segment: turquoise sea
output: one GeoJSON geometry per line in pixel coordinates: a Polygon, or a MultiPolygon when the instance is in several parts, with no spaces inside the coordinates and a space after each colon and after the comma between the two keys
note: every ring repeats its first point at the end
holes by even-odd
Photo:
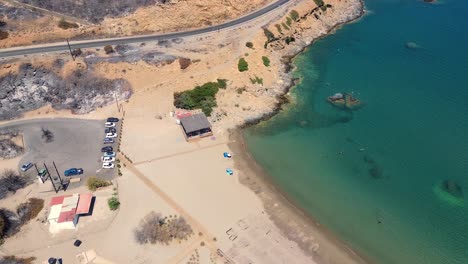
{"type": "Polygon", "coordinates": [[[248,147],[259,164],[263,166],[282,190],[302,208],[353,248],[376,263],[427,264],[433,263],[452,264],[468,264],[468,0],[443,0],[434,5],[417,0],[365,0],[367,14],[359,21],[345,26],[334,34],[317,42],[296,58],[294,75],[302,80],[290,91],[294,102],[276,116],[244,131],[248,147]],[[357,111],[340,111],[328,103],[325,98],[337,92],[352,93],[365,104],[357,111]],[[440,187],[444,180],[449,180],[463,192],[464,197],[455,198],[445,193],[440,187]]]}

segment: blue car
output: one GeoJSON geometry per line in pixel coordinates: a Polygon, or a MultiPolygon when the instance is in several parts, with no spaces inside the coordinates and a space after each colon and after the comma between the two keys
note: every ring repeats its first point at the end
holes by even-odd
{"type": "Polygon", "coordinates": [[[22,165],[21,167],[21,171],[25,172],[26,171],[32,167],[33,165],[33,163],[29,162],[27,163],[22,165]]]}
{"type": "Polygon", "coordinates": [[[69,169],[64,171],[64,175],[67,176],[71,176],[78,175],[83,173],[83,169],[81,168],[71,168],[69,169]]]}

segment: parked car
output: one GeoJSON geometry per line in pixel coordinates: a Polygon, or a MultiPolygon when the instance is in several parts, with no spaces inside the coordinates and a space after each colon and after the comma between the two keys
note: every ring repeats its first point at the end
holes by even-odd
{"type": "Polygon", "coordinates": [[[104,138],[104,144],[111,144],[115,142],[114,139],[110,138],[104,138]]]}
{"type": "Polygon", "coordinates": [[[38,176],[43,177],[45,177],[47,174],[47,170],[44,168],[40,169],[39,168],[38,176]]]}
{"type": "Polygon", "coordinates": [[[114,152],[105,152],[104,155],[104,157],[115,157],[116,155],[116,153],[114,152]]]}
{"type": "Polygon", "coordinates": [[[110,169],[114,168],[114,163],[106,163],[108,162],[102,164],[102,168],[106,169],[110,169]]]}
{"type": "Polygon", "coordinates": [[[29,162],[24,164],[21,166],[21,171],[25,172],[26,171],[32,167],[33,165],[33,163],[29,162]]]}
{"type": "Polygon", "coordinates": [[[114,128],[110,127],[111,128],[106,128],[105,131],[105,133],[115,133],[118,131],[114,128]]]}
{"type": "Polygon", "coordinates": [[[114,117],[109,117],[108,119],[107,117],[107,122],[110,122],[115,123],[119,121],[119,119],[114,117]]]}
{"type": "Polygon", "coordinates": [[[48,259],[48,264],[56,264],[57,263],[57,259],[56,258],[52,258],[52,257],[48,259]]]}
{"type": "Polygon", "coordinates": [[[63,264],[62,258],[58,258],[57,260],[57,264],[63,264]]]}
{"type": "Polygon", "coordinates": [[[102,158],[102,162],[105,163],[113,162],[115,161],[115,157],[107,157],[103,156],[102,158]]]}
{"type": "Polygon", "coordinates": [[[67,176],[72,176],[76,175],[83,174],[83,169],[81,168],[71,168],[69,169],[64,171],[64,175],[67,176]]]}
{"type": "Polygon", "coordinates": [[[106,122],[105,125],[106,128],[115,127],[116,125],[116,123],[112,122],[106,122]]]}
{"type": "Polygon", "coordinates": [[[109,138],[116,138],[117,136],[117,134],[115,133],[106,133],[106,136],[104,137],[109,138]]]}
{"type": "Polygon", "coordinates": [[[107,146],[102,148],[101,147],[101,152],[112,152],[113,151],[113,147],[111,146],[107,146]]]}

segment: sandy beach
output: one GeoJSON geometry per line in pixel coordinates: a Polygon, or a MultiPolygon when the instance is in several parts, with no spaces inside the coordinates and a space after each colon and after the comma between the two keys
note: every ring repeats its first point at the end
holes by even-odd
{"type": "MultiPolygon", "coordinates": [[[[287,200],[250,156],[245,147],[239,127],[262,120],[280,110],[282,102],[279,98],[287,93],[293,83],[289,71],[291,59],[318,38],[326,35],[342,24],[361,17],[363,10],[362,3],[357,0],[329,0],[333,7],[325,13],[318,10],[312,1],[293,1],[283,8],[240,27],[231,29],[212,35],[192,37],[169,47],[158,47],[158,51],[175,56],[191,58],[193,63],[186,69],[181,69],[177,61],[166,64],[149,64],[142,61],[109,63],[104,61],[92,64],[82,58],[66,65],[92,65],[95,72],[108,78],[125,78],[133,88],[132,97],[127,101],[120,102],[120,109],[112,104],[83,115],[72,115],[69,111],[53,109],[47,106],[25,113],[21,120],[40,118],[69,117],[87,119],[103,119],[109,116],[122,117],[122,136],[119,157],[123,163],[123,176],[115,178],[113,187],[97,191],[95,197],[102,197],[100,204],[102,214],[91,224],[86,221],[75,233],[69,232],[56,236],[49,234],[40,222],[31,223],[17,235],[8,239],[1,247],[1,253],[23,256],[36,256],[39,262],[58,251],[62,253],[64,260],[77,261],[77,255],[86,252],[97,255],[93,263],[186,263],[196,255],[200,263],[290,263],[291,259],[296,263],[367,263],[363,259],[287,200]],[[219,92],[217,96],[218,105],[211,116],[214,136],[189,142],[185,140],[180,127],[169,113],[176,110],[172,104],[173,94],[219,78],[228,79],[228,88],[219,92]],[[140,219],[152,211],[180,215],[191,225],[194,233],[187,241],[175,242],[168,245],[138,245],[133,238],[133,231],[140,219]],[[296,40],[293,44],[281,46],[279,42],[266,49],[261,48],[265,42],[264,25],[274,31],[276,22],[284,20],[292,8],[307,19],[298,21],[291,31],[296,40]],[[123,206],[116,212],[106,211],[105,201],[113,191],[114,187],[118,193],[123,206]],[[237,71],[237,60],[243,56],[250,62],[248,74],[237,71]],[[84,242],[80,249],[70,247],[73,240],[78,237],[84,242]],[[265,67],[262,63],[262,55],[271,58],[271,67],[265,67]],[[254,84],[250,81],[257,76],[263,77],[263,84],[254,84]],[[222,154],[227,151],[233,154],[233,159],[225,159],[222,154]],[[226,175],[225,168],[233,168],[234,175],[226,175]],[[244,46],[249,40],[254,44],[254,50],[244,46]],[[313,19],[313,12],[320,12],[321,19],[313,19]],[[47,248],[43,243],[47,239],[47,248]]],[[[0,200],[0,207],[14,208],[21,200],[31,197],[41,197],[48,201],[53,194],[39,188],[35,182],[21,198],[0,200]]],[[[0,70],[1,74],[11,72],[22,60],[14,60],[0,70]]],[[[15,167],[16,160],[0,161],[1,168],[15,167]]],[[[39,65],[47,64],[53,57],[46,56],[33,62],[39,65]]],[[[96,51],[93,56],[110,57],[101,51],[96,51]]],[[[57,74],[66,75],[66,67],[57,74]]],[[[83,191],[71,189],[67,193],[83,191]]]]}

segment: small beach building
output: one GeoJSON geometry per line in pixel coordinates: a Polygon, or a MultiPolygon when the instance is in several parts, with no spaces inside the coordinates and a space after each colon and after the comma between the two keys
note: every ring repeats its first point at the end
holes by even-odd
{"type": "Polygon", "coordinates": [[[92,202],[93,195],[90,193],[86,194],[78,194],[59,196],[52,198],[50,204],[50,210],[48,218],[48,221],[51,227],[51,229],[55,230],[74,229],[78,223],[78,219],[80,215],[85,215],[89,214],[92,202]]]}
{"type": "Polygon", "coordinates": [[[194,114],[195,115],[186,116],[180,119],[180,123],[183,129],[186,139],[189,140],[197,138],[205,137],[213,135],[212,131],[212,127],[210,123],[204,113],[194,114]]]}

